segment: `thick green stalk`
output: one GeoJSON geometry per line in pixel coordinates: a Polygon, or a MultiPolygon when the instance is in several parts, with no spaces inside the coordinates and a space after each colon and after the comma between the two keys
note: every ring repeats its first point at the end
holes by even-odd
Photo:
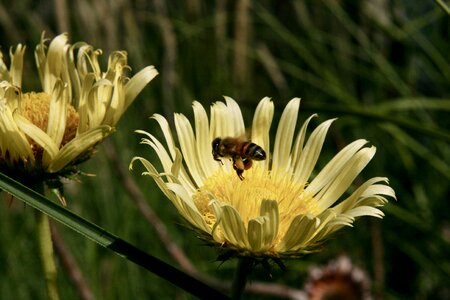
{"type": "MultiPolygon", "coordinates": [[[[51,300],[59,300],[59,296],[57,282],[57,271],[54,259],[53,243],[51,235],[50,224],[50,220],[47,215],[39,211],[37,213],[37,225],[39,244],[40,252],[40,256],[44,273],[45,280],[48,299],[51,300]]],[[[44,193],[44,183],[40,183],[35,186],[35,191],[42,194],[44,193]]]]}
{"type": "Polygon", "coordinates": [[[253,268],[254,262],[253,258],[245,257],[240,257],[238,263],[235,275],[233,282],[232,291],[232,299],[236,300],[241,299],[241,297],[245,289],[248,278],[253,268]]]}
{"type": "Polygon", "coordinates": [[[48,216],[41,212],[37,212],[38,231],[38,235],[40,247],[40,255],[44,272],[45,279],[48,299],[53,300],[59,300],[59,296],[57,282],[57,272],[55,263],[54,258],[53,243],[51,238],[51,234],[49,220],[48,216]]]}

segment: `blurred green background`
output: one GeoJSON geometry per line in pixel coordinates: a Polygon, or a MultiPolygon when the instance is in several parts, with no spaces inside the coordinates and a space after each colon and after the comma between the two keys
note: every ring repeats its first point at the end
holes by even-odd
{"type": "MultiPolygon", "coordinates": [[[[81,177],[80,181],[66,184],[65,193],[69,208],[89,220],[171,264],[180,268],[192,266],[206,277],[228,282],[232,279],[235,261],[220,263],[215,261],[218,253],[198,240],[194,233],[185,228],[175,209],[149,178],[139,176],[142,169],[137,166],[131,174],[126,170],[132,157],[138,155],[157,161],[151,149],[139,144],[140,138],[133,130],[143,129],[161,137],[157,123],[148,119],[154,112],[172,118],[174,112],[184,112],[192,121],[191,102],[197,100],[207,107],[227,94],[238,101],[249,125],[256,105],[263,96],[273,97],[277,118],[287,102],[294,97],[302,97],[300,120],[304,120],[313,113],[319,113],[318,123],[335,116],[339,118],[329,134],[319,166],[323,165],[344,145],[358,138],[365,138],[377,147],[377,154],[356,183],[374,176],[387,176],[398,197],[383,208],[386,215],[383,220],[364,218],[358,220],[353,228],[342,230],[327,243],[321,253],[286,262],[287,270],[257,268],[251,278],[253,283],[266,282],[299,290],[303,289],[311,266],[325,264],[343,253],[365,271],[372,282],[372,293],[376,299],[450,299],[450,146],[450,17],[434,1],[384,0],[258,1],[240,0],[236,1],[90,0],[19,0],[9,3],[0,1],[0,45],[6,59],[10,47],[20,43],[27,45],[24,85],[24,91],[40,88],[32,52],[44,30],[50,38],[62,32],[69,32],[70,42],[85,41],[103,50],[104,64],[110,51],[123,49],[128,52],[132,75],[147,65],[155,65],[161,74],[147,86],[121,120],[115,134],[99,148],[95,157],[80,168],[97,176],[81,177]],[[157,217],[144,214],[150,207],[157,217]],[[125,169],[125,177],[119,176],[121,168],[125,169]],[[139,193],[143,193],[145,200],[141,203],[139,193]],[[169,248],[171,242],[180,248],[169,248]],[[140,190],[133,190],[135,182],[140,190]]],[[[62,299],[191,299],[190,295],[59,224],[55,224],[63,249],[58,250],[59,285],[62,299]],[[69,253],[84,279],[85,286],[72,282],[74,267],[66,263],[69,253]]],[[[0,214],[0,299],[46,299],[45,287],[38,255],[35,212],[18,201],[2,195],[0,214]]],[[[278,296],[253,291],[244,297],[252,299],[270,299],[278,296]]]]}

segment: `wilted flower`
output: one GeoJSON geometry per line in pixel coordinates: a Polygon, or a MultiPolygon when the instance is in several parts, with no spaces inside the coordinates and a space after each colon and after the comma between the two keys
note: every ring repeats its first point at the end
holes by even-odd
{"type": "Polygon", "coordinates": [[[123,113],[149,81],[158,74],[153,66],[146,67],[130,79],[125,76],[124,71],[129,68],[127,64],[127,53],[123,51],[113,52],[109,57],[107,70],[102,73],[98,60],[102,50],[96,50],[86,43],[80,42],[73,45],[69,44],[67,34],[62,34],[54,38],[48,46],[43,34],[35,52],[36,63],[43,91],[27,92],[22,91],[23,61],[25,47],[20,44],[14,49],[10,49],[10,65],[9,70],[3,59],[3,55],[0,51],[0,171],[11,175],[23,181],[30,180],[44,181],[48,179],[54,179],[73,171],[73,166],[89,157],[92,153],[93,147],[112,132],[115,125],[123,113]]]}
{"type": "Polygon", "coordinates": [[[148,171],[143,174],[150,175],[187,221],[200,233],[201,237],[241,256],[266,257],[292,257],[313,251],[330,234],[345,226],[351,226],[357,217],[364,216],[382,217],[383,213],[377,208],[387,202],[386,196],[395,197],[394,191],[388,186],[380,183],[387,182],[387,178],[379,177],[369,179],[347,197],[338,203],[355,179],[375,154],[375,147],[365,147],[367,140],[356,140],[344,148],[321,170],[314,170],[328,129],[334,120],[322,122],[306,139],[307,126],[314,115],[308,118],[297,132],[296,128],[300,101],[297,97],[288,103],[280,119],[273,144],[270,143],[269,132],[274,112],[274,104],[265,97],[256,108],[251,131],[251,141],[262,147],[267,154],[267,159],[253,162],[253,167],[245,171],[243,181],[235,174],[232,161],[224,160],[222,164],[213,159],[211,142],[217,137],[239,136],[245,134],[244,122],[239,106],[230,98],[225,98],[226,103],[218,102],[211,106],[210,122],[203,106],[197,102],[193,103],[195,122],[194,128],[183,114],[175,114],[175,125],[179,147],[177,147],[166,120],[160,115],[153,116],[161,128],[165,139],[165,146],[152,134],[142,131],[137,132],[147,135],[141,142],[152,147],[159,157],[164,170],[160,172],[148,161],[141,157],[135,157],[132,162],[139,160],[148,171]]]}
{"type": "Polygon", "coordinates": [[[368,300],[372,299],[370,292],[370,281],[365,272],[361,269],[353,264],[347,256],[342,256],[325,266],[315,266],[309,271],[309,275],[306,284],[305,288],[308,295],[308,299],[313,300],[340,299],[353,300],[368,300]]]}

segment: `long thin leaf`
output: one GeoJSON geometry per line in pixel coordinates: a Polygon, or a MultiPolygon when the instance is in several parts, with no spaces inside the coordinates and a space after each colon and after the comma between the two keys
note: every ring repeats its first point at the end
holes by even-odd
{"type": "Polygon", "coordinates": [[[204,299],[229,299],[226,296],[195,278],[181,271],[159,259],[143,251],[124,240],[112,234],[100,227],[88,221],[59,205],[51,201],[42,195],[30,189],[0,172],[0,188],[22,201],[68,227],[106,248],[148,270],[158,276],[167,280],[173,284],[198,297],[204,299]]]}

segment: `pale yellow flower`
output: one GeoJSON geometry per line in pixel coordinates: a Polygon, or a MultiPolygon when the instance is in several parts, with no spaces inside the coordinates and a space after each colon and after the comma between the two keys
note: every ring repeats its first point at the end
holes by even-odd
{"type": "Polygon", "coordinates": [[[54,38],[48,46],[43,34],[35,52],[36,63],[42,88],[42,91],[23,92],[22,87],[22,76],[28,77],[24,74],[23,61],[25,46],[20,44],[10,50],[10,68],[6,65],[0,51],[0,171],[13,175],[22,179],[26,177],[40,179],[52,178],[64,173],[76,164],[89,157],[94,146],[111,133],[121,116],[143,88],[156,76],[157,72],[152,65],[143,69],[130,79],[126,77],[124,71],[128,69],[126,51],[114,51],[109,57],[107,71],[101,71],[98,59],[102,50],[97,50],[85,43],[79,42],[73,45],[69,44],[67,34],[62,34],[54,38]]]}
{"type": "Polygon", "coordinates": [[[266,160],[254,162],[252,168],[244,172],[245,179],[241,181],[233,169],[231,161],[223,160],[223,165],[213,159],[211,141],[217,137],[238,136],[245,133],[244,121],[239,107],[235,101],[226,96],[225,101],[212,104],[209,122],[206,111],[200,103],[194,101],[194,129],[183,114],[175,114],[176,137],[179,147],[175,142],[165,118],[159,115],[152,116],[159,124],[165,139],[164,145],[152,134],[142,131],[137,131],[147,136],[141,142],[150,145],[159,157],[163,170],[159,171],[148,161],[141,157],[135,157],[132,162],[139,161],[148,169],[144,174],[151,176],[185,219],[200,233],[201,237],[242,256],[281,257],[295,256],[315,250],[322,241],[332,233],[345,226],[351,226],[357,217],[364,216],[382,217],[384,213],[377,208],[387,202],[386,196],[396,198],[393,189],[386,185],[387,178],[377,177],[368,180],[345,197],[345,192],[375,154],[375,147],[366,147],[367,140],[356,140],[344,148],[321,170],[315,170],[326,134],[334,119],[323,122],[307,137],[307,125],[315,115],[308,118],[297,131],[297,123],[300,99],[292,99],[284,110],[278,125],[274,143],[270,142],[269,132],[274,114],[274,104],[267,98],[262,99],[255,111],[251,130],[251,141],[262,147],[268,155],[266,160]]]}

